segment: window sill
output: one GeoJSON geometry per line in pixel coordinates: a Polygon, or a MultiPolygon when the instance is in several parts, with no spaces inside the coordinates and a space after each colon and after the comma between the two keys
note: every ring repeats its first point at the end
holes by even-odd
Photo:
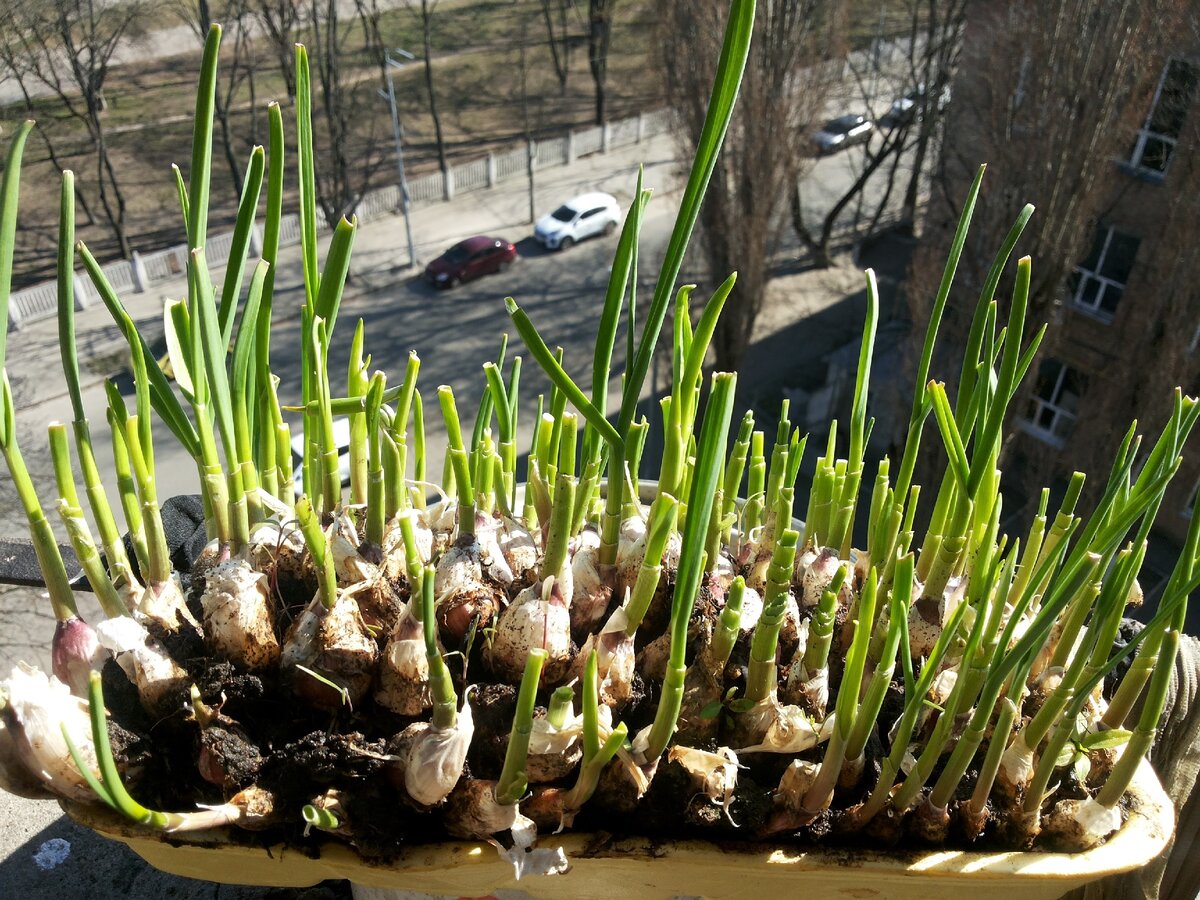
{"type": "Polygon", "coordinates": [[[1165,183],[1166,173],[1144,168],[1136,165],[1127,160],[1119,160],[1115,162],[1118,170],[1130,177],[1148,184],[1160,186],[1165,183]]]}
{"type": "Polygon", "coordinates": [[[1111,325],[1115,316],[1082,304],[1072,301],[1068,306],[1073,312],[1104,325],[1111,325]]]}
{"type": "Polygon", "coordinates": [[[1018,428],[1027,434],[1056,449],[1062,449],[1065,445],[1065,439],[1051,433],[1026,420],[1022,420],[1018,419],[1016,423],[1018,428]]]}

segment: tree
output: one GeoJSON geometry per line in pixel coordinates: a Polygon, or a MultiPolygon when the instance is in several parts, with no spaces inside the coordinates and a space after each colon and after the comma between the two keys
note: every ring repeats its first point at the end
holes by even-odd
{"type": "Polygon", "coordinates": [[[379,114],[377,87],[385,76],[384,46],[379,31],[379,12],[374,0],[354,0],[352,22],[341,21],[339,0],[311,0],[307,10],[307,22],[311,35],[310,60],[316,76],[314,98],[319,104],[318,127],[314,135],[320,142],[323,162],[317,182],[317,200],[329,224],[353,213],[384,158],[379,149],[385,117],[379,114]],[[347,62],[364,58],[378,68],[378,77],[364,79],[344,70],[347,62]]]}
{"type": "Polygon", "coordinates": [[[434,126],[436,145],[440,169],[445,177],[449,170],[446,149],[434,85],[432,47],[432,28],[433,16],[438,0],[420,0],[418,15],[422,31],[423,59],[425,84],[431,117],[434,126]]]}
{"type": "Polygon", "coordinates": [[[807,225],[801,200],[802,184],[797,183],[789,198],[793,228],[817,267],[831,266],[834,233],[849,205],[857,200],[861,207],[866,186],[883,172],[887,172],[882,197],[866,228],[858,233],[873,234],[891,201],[902,163],[909,169],[900,216],[901,224],[910,229],[931,149],[942,128],[952,76],[959,57],[968,0],[909,0],[906,12],[908,40],[892,42],[905,48],[898,76],[883,63],[881,50],[884,38],[882,23],[873,50],[856,62],[853,54],[845,60],[850,79],[841,87],[848,92],[845,109],[864,108],[876,124],[876,136],[863,147],[862,160],[853,171],[853,178],[840,196],[828,207],[815,230],[807,225]],[[890,108],[891,99],[900,96],[913,100],[910,108],[896,115],[890,108]]]}
{"type": "Polygon", "coordinates": [[[951,84],[961,52],[968,0],[912,0],[910,8],[910,34],[908,64],[908,84],[918,89],[917,103],[914,109],[915,135],[914,157],[902,206],[901,223],[911,233],[915,221],[920,184],[934,141],[943,121],[951,84]]]}
{"type": "Polygon", "coordinates": [[[27,83],[42,84],[86,131],[95,161],[95,185],[102,210],[122,254],[127,259],[132,253],[126,226],[126,200],[113,163],[104,122],[105,103],[104,88],[113,54],[122,42],[137,36],[147,8],[144,0],[113,0],[101,4],[90,0],[10,0],[0,42],[6,45],[4,57],[28,97],[27,83]]]}
{"type": "MultiPolygon", "coordinates": [[[[232,184],[239,186],[242,182],[240,153],[257,143],[257,118],[255,80],[255,61],[253,51],[253,25],[257,20],[252,11],[252,0],[229,0],[222,9],[221,22],[224,30],[222,43],[223,59],[217,76],[224,83],[219,85],[215,96],[214,113],[219,125],[223,149],[232,177],[232,184]],[[247,105],[251,113],[249,134],[243,134],[240,142],[235,140],[231,122],[231,116],[237,98],[244,90],[247,95],[247,105]]],[[[179,7],[179,15],[203,42],[213,23],[210,0],[185,0],[179,7]]]]}
{"type": "Polygon", "coordinates": [[[588,11],[588,61],[595,87],[595,124],[602,126],[606,119],[606,105],[607,65],[616,0],[589,0],[588,11]]]}
{"type": "MultiPolygon", "coordinates": [[[[756,318],[763,305],[772,256],[786,223],[780,207],[799,175],[803,160],[796,152],[822,113],[834,76],[833,67],[818,64],[840,41],[841,26],[837,3],[826,0],[791,0],[760,5],[739,100],[700,214],[700,243],[711,277],[720,280],[736,269],[738,278],[714,336],[717,368],[733,372],[748,346],[756,318]]],[[[724,5],[720,0],[670,0],[661,14],[661,34],[667,93],[689,156],[700,138],[708,93],[720,51],[724,5]]]]}
{"type": "Polygon", "coordinates": [[[570,33],[568,21],[568,10],[574,7],[574,0],[541,0],[541,4],[544,22],[547,30],[548,44],[554,69],[560,88],[560,94],[565,96],[568,82],[573,37],[570,33]]]}
{"type": "Polygon", "coordinates": [[[294,46],[301,13],[300,0],[245,0],[276,59],[278,69],[283,77],[289,99],[295,98],[294,46]]]}

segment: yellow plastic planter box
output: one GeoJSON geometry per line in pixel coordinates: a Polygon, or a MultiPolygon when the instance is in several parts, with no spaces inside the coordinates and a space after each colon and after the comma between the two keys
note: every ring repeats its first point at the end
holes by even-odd
{"type": "Polygon", "coordinates": [[[265,849],[232,843],[226,830],[169,836],[134,825],[105,808],[63,802],[72,819],[126,845],[155,867],[170,874],[222,883],[301,888],[328,879],[347,879],[361,888],[357,897],[386,898],[393,890],[459,897],[485,897],[499,890],[522,892],[530,897],[574,899],[619,894],[622,900],[651,900],[676,896],[761,899],[766,896],[803,896],[823,898],[916,898],[954,897],[1050,900],[1096,879],[1139,868],[1163,851],[1174,826],[1174,810],[1148,763],[1144,760],[1130,789],[1129,814],[1121,830],[1100,847],[1085,853],[910,851],[886,852],[797,847],[780,844],[742,844],[655,840],[572,833],[542,837],[544,845],[563,845],[572,866],[564,875],[514,879],[512,869],[488,844],[459,842],[414,847],[384,866],[361,860],[350,846],[329,842],[313,857],[302,850],[281,846],[265,849]]]}

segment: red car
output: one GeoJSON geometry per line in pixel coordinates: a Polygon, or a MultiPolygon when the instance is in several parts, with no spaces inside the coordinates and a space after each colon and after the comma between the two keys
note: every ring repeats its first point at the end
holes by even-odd
{"type": "Polygon", "coordinates": [[[506,240],[484,236],[475,236],[455,244],[442,255],[428,264],[425,270],[425,277],[434,287],[445,288],[486,274],[507,270],[516,256],[516,247],[506,240]]]}

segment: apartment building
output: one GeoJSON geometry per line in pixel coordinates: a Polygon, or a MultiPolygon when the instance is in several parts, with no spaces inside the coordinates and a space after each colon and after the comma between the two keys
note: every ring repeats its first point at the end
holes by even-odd
{"type": "MultiPolygon", "coordinates": [[[[1133,4],[1011,1],[975,4],[970,14],[939,173],[911,279],[914,291],[928,286],[949,241],[960,203],[978,163],[989,162],[981,204],[948,313],[948,339],[960,339],[988,262],[1020,205],[1027,201],[1039,207],[1016,252],[1034,256],[1032,318],[1051,322],[1039,359],[1012,411],[1013,439],[1004,454],[1005,473],[1018,487],[1005,500],[1015,528],[1029,520],[1041,483],[1061,487],[1074,469],[1088,470],[1093,485],[1100,483],[1131,419],[1137,417],[1144,433],[1156,430],[1169,411],[1172,386],[1195,396],[1200,389],[1200,17],[1188,4],[1146,3],[1146,20],[1120,19],[1133,4]],[[1173,27],[1155,27],[1154,19],[1170,6],[1173,27]],[[1065,10],[1071,14],[1069,43],[1061,42],[1065,10]]],[[[1193,433],[1187,459],[1161,509],[1144,578],[1149,595],[1162,586],[1195,509],[1200,477],[1200,434],[1193,433]]]]}

